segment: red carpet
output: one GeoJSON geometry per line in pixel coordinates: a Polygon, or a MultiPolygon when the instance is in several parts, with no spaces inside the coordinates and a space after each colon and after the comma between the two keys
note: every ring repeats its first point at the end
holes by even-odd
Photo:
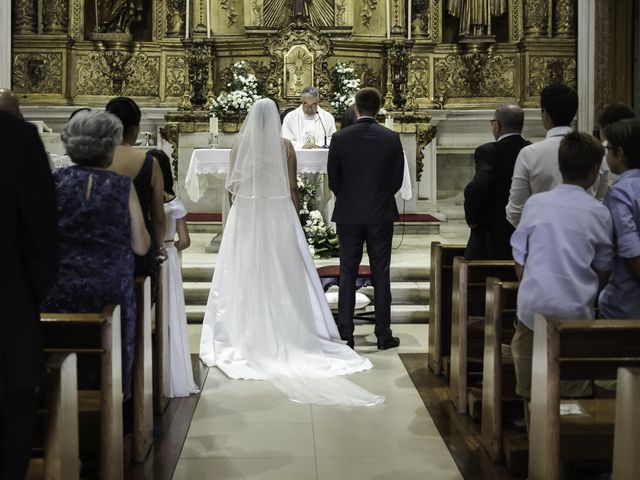
{"type": "MultiPolygon", "coordinates": [[[[399,222],[410,223],[439,223],[443,221],[430,214],[401,214],[399,222]]],[[[220,222],[222,219],[222,213],[188,213],[187,217],[187,221],[192,222],[220,222]]]]}

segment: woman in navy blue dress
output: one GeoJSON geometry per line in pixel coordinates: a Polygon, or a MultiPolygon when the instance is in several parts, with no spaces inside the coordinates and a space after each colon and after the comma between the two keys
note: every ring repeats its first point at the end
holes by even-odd
{"type": "MultiPolygon", "coordinates": [[[[124,400],[130,398],[135,338],[135,322],[136,314],[133,279],[134,254],[143,255],[149,250],[150,241],[136,193],[129,178],[106,170],[111,163],[114,150],[122,138],[122,123],[114,116],[105,112],[96,111],[77,114],[65,127],[62,138],[68,154],[76,165],[58,170],[54,174],[57,201],[60,256],[60,269],[55,283],[42,307],[43,312],[99,312],[108,304],[120,304],[121,310],[123,390],[124,400]]],[[[83,372],[79,381],[92,383],[97,380],[98,372],[83,372]]]]}

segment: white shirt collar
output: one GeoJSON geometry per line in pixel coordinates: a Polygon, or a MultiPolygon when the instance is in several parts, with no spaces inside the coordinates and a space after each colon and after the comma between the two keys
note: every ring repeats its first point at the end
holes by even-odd
{"type": "Polygon", "coordinates": [[[500,141],[505,138],[516,135],[521,136],[521,133],[513,132],[509,133],[506,133],[500,136],[497,141],[499,142],[500,141]]]}
{"type": "Polygon", "coordinates": [[[571,132],[571,127],[565,126],[561,126],[557,127],[554,127],[548,130],[546,136],[547,139],[552,137],[563,136],[564,136],[570,132],[571,132]]]}

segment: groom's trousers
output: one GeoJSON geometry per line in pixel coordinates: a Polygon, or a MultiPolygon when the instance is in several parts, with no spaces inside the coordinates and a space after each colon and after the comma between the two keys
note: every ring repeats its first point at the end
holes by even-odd
{"type": "Polygon", "coordinates": [[[356,281],[358,268],[362,259],[363,246],[366,241],[374,289],[375,323],[375,333],[378,339],[388,339],[392,334],[390,326],[391,318],[390,310],[391,302],[390,275],[390,266],[393,232],[393,222],[378,224],[349,224],[337,223],[337,229],[340,245],[340,261],[339,302],[337,326],[342,339],[349,340],[353,338],[354,328],[353,320],[355,305],[356,281]]]}

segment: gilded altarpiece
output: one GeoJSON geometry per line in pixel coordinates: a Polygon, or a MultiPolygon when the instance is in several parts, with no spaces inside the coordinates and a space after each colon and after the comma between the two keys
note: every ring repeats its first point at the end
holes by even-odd
{"type": "Polygon", "coordinates": [[[186,0],[13,0],[13,88],[33,104],[101,104],[114,95],[131,95],[142,105],[190,108],[185,99],[191,92],[187,47],[209,38],[208,91],[216,96],[224,85],[223,78],[235,61],[246,60],[253,68],[265,92],[279,99],[282,107],[294,104],[301,88],[314,82],[323,92],[322,104],[329,107],[334,67],[339,62],[354,66],[364,85],[375,85],[387,96],[386,105],[393,111],[416,111],[433,108],[488,108],[509,100],[536,107],[540,90],[549,82],[563,82],[576,86],[576,0],[411,0],[411,19],[407,18],[407,0],[388,0],[390,15],[387,32],[386,0],[208,0],[190,0],[190,17],[186,19],[186,0]],[[191,44],[185,42],[187,26],[191,44]],[[484,11],[477,19],[471,12],[484,11]]]}

